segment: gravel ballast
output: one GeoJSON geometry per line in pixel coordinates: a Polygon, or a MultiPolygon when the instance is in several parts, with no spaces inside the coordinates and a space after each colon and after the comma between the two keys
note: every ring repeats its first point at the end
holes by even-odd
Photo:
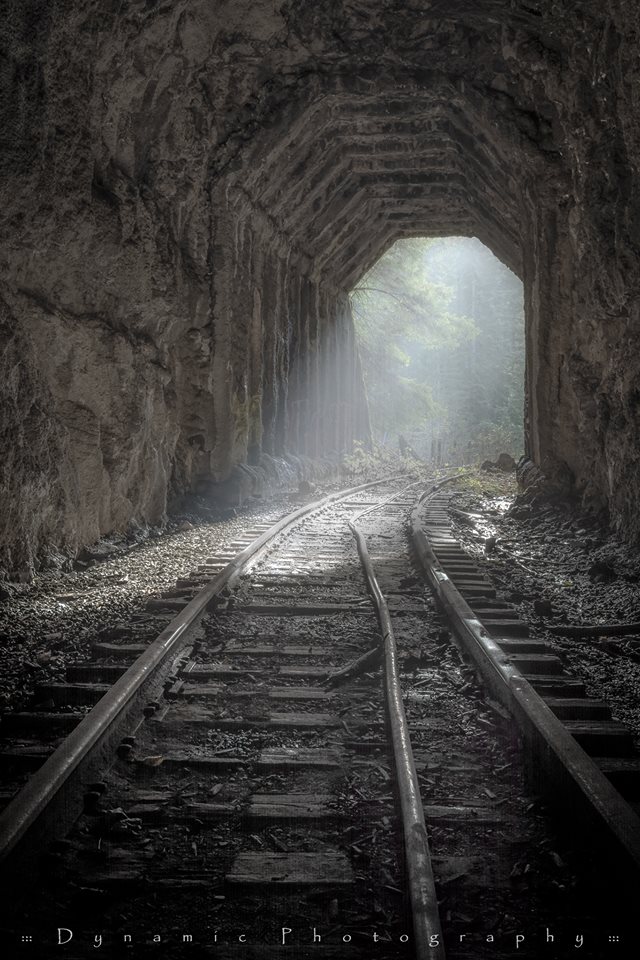
{"type": "Polygon", "coordinates": [[[13,709],[29,696],[36,684],[61,679],[67,663],[85,659],[98,632],[124,621],[142,609],[147,600],[174,586],[177,579],[185,577],[201,563],[257,523],[274,522],[301,504],[300,495],[291,494],[248,506],[232,518],[203,521],[192,518],[173,521],[165,530],[131,545],[112,545],[113,552],[103,559],[69,571],[50,571],[37,575],[32,583],[22,585],[0,604],[0,710],[13,709]]]}

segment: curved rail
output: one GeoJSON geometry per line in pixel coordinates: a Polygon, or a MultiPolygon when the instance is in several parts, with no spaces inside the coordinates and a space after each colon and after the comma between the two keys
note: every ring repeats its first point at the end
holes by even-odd
{"type": "Polygon", "coordinates": [[[89,755],[103,745],[135,700],[139,691],[167,660],[184,645],[186,633],[211,602],[274,538],[309,514],[323,509],[331,503],[375,486],[403,479],[401,475],[366,483],[331,494],[323,499],[301,507],[284,517],[246,547],[212,580],[197,594],[114,684],[47,760],[30,778],[26,785],[9,803],[0,816],[0,861],[4,861],[15,849],[89,755]]]}
{"type": "Polygon", "coordinates": [[[558,794],[560,786],[567,791],[571,815],[578,806],[589,818],[602,826],[633,870],[640,871],[640,819],[593,760],[580,745],[496,641],[488,633],[443,568],[431,544],[418,515],[421,505],[438,491],[440,483],[428,491],[419,499],[411,514],[412,539],[429,584],[461,643],[474,660],[485,682],[495,697],[505,705],[515,719],[558,794]]]}
{"type": "Polygon", "coordinates": [[[364,536],[351,520],[349,526],[354,536],[370,594],[373,601],[383,638],[384,650],[384,681],[399,796],[401,808],[410,899],[415,939],[415,960],[445,960],[445,954],[432,866],[421,795],[402,696],[398,667],[396,643],[388,607],[374,572],[364,536]]]}

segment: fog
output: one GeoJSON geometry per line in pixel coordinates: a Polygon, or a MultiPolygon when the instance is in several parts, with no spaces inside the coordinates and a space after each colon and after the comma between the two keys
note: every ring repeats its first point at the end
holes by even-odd
{"type": "Polygon", "coordinates": [[[495,457],[505,451],[517,458],[523,453],[524,363],[523,283],[476,238],[416,239],[398,240],[378,261],[352,292],[351,299],[368,397],[374,440],[397,447],[403,437],[421,457],[455,465],[495,457]]]}

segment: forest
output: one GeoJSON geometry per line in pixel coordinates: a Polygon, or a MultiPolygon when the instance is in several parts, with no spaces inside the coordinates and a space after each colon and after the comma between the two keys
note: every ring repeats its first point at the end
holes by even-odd
{"type": "Polygon", "coordinates": [[[506,451],[517,459],[523,452],[524,367],[525,360],[522,282],[476,238],[415,238],[396,241],[352,290],[351,300],[369,403],[373,436],[377,444],[410,444],[419,456],[457,465],[495,457],[506,451]]]}

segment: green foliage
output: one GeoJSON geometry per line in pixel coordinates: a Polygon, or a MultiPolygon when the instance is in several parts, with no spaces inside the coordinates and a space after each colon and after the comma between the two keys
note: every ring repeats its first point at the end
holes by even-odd
{"type": "Polygon", "coordinates": [[[352,453],[344,458],[342,462],[342,470],[345,475],[351,477],[357,477],[363,481],[391,474],[407,474],[417,479],[426,476],[427,466],[410,457],[403,457],[395,448],[375,442],[371,448],[356,440],[352,453]]]}
{"type": "Polygon", "coordinates": [[[426,253],[436,241],[425,239],[410,239],[395,243],[365,276],[352,293],[352,305],[363,365],[374,432],[379,438],[390,432],[404,432],[421,427],[434,407],[430,383],[422,376],[417,362],[426,349],[454,348],[475,334],[474,326],[467,316],[455,314],[449,308],[454,291],[445,284],[430,281],[426,267],[426,253]]]}
{"type": "Polygon", "coordinates": [[[485,497],[515,496],[517,492],[517,483],[514,473],[486,473],[475,469],[461,475],[456,482],[456,489],[485,497]]]}
{"type": "Polygon", "coordinates": [[[518,457],[523,447],[524,325],[521,282],[477,240],[465,238],[439,240],[422,238],[398,241],[380,259],[351,293],[374,434],[379,439],[394,439],[402,432],[421,455],[455,463],[496,456],[504,450],[518,457]]]}

